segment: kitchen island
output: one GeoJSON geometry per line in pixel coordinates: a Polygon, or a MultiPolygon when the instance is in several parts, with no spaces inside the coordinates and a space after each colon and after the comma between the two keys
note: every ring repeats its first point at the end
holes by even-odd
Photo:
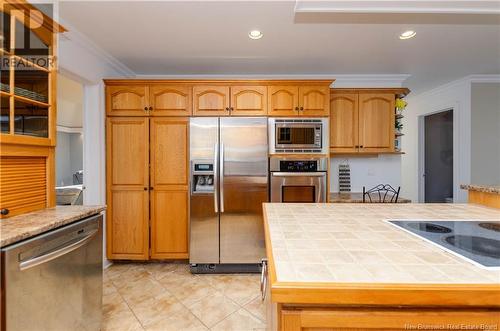
{"type": "Polygon", "coordinates": [[[500,221],[500,211],[476,205],[453,204],[264,204],[264,215],[268,266],[265,270],[267,282],[264,286],[268,313],[269,330],[347,330],[351,329],[372,330],[445,329],[461,328],[497,330],[500,326],[500,270],[487,269],[471,263],[388,223],[387,219],[438,219],[500,221]]]}
{"type": "Polygon", "coordinates": [[[469,190],[469,203],[475,203],[495,208],[500,208],[500,185],[480,185],[469,184],[465,185],[461,185],[460,187],[465,190],[469,190]]]}

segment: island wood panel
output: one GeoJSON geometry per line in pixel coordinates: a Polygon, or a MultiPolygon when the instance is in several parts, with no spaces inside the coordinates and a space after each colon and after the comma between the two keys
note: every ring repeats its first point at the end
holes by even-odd
{"type": "MultiPolygon", "coordinates": [[[[429,309],[389,308],[385,309],[375,308],[342,308],[334,307],[326,309],[319,307],[294,307],[290,310],[285,307],[281,312],[281,331],[327,331],[350,330],[435,330],[442,326],[453,326],[458,329],[462,326],[486,325],[493,326],[500,326],[500,310],[495,309],[489,310],[473,310],[429,309]]],[[[449,327],[445,329],[454,329],[449,327]]]]}
{"type": "Polygon", "coordinates": [[[395,96],[392,94],[359,94],[359,112],[358,116],[359,126],[359,151],[368,153],[379,152],[387,152],[394,151],[394,146],[395,130],[394,126],[395,120],[395,96]]]}
{"type": "Polygon", "coordinates": [[[332,94],[330,106],[330,151],[334,153],[353,153],[357,152],[358,146],[358,94],[347,93],[345,94],[332,94]]]}
{"type": "Polygon", "coordinates": [[[263,116],[267,115],[267,86],[231,86],[231,115],[242,116],[263,116]]]}
{"type": "Polygon", "coordinates": [[[146,85],[112,85],[110,86],[106,86],[106,107],[108,116],[143,116],[148,115],[149,99],[149,87],[146,85]]]}
{"type": "Polygon", "coordinates": [[[158,116],[190,116],[192,113],[192,87],[184,85],[151,85],[149,88],[150,92],[150,96],[149,98],[152,109],[149,115],[158,116]]]}
{"type": "Polygon", "coordinates": [[[268,116],[298,116],[299,114],[298,110],[299,110],[298,104],[299,100],[299,90],[297,86],[268,86],[268,116]]]}
{"type": "Polygon", "coordinates": [[[500,208],[500,194],[496,193],[481,192],[479,191],[469,190],[468,193],[469,194],[468,201],[471,203],[475,203],[494,208],[500,208]]]}
{"type": "Polygon", "coordinates": [[[142,117],[110,117],[107,121],[107,203],[108,207],[106,220],[107,228],[107,258],[114,259],[146,260],[149,256],[149,195],[148,191],[149,185],[149,119],[142,117]]]}
{"type": "Polygon", "coordinates": [[[193,87],[193,96],[194,104],[193,115],[198,116],[222,116],[229,115],[230,99],[230,86],[219,86],[215,85],[211,86],[203,85],[197,85],[193,87]]]}
{"type": "Polygon", "coordinates": [[[189,192],[188,188],[189,176],[189,118],[152,118],[151,123],[151,171],[150,175],[151,223],[151,258],[155,259],[176,258],[188,258],[188,206],[189,192]]]}
{"type": "Polygon", "coordinates": [[[330,100],[330,90],[329,86],[300,86],[298,91],[299,93],[299,112],[300,116],[312,117],[319,116],[329,116],[329,112],[330,106],[329,102],[330,100]]]}

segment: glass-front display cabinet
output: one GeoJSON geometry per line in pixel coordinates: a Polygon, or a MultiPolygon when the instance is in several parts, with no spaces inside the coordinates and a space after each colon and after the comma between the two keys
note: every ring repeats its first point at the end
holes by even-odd
{"type": "Polygon", "coordinates": [[[55,145],[56,110],[55,106],[56,90],[56,58],[55,53],[57,32],[61,32],[62,28],[53,21],[45,12],[51,12],[51,7],[39,9],[25,3],[12,2],[12,4],[8,3],[2,3],[1,32],[1,68],[0,90],[1,104],[1,140],[5,143],[14,143],[51,146],[55,145]]]}
{"type": "Polygon", "coordinates": [[[54,174],[56,135],[56,56],[57,34],[65,30],[52,19],[52,4],[35,6],[23,0],[2,0],[0,7],[0,89],[0,219],[36,210],[54,206],[55,200],[54,174]]]}

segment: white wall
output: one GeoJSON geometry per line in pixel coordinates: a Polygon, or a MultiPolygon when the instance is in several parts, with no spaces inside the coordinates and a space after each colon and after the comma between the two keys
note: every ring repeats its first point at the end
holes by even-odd
{"type": "Polygon", "coordinates": [[[339,192],[338,171],[338,166],[347,160],[351,170],[351,192],[362,192],[363,186],[369,189],[379,184],[389,184],[396,188],[401,185],[401,155],[380,155],[369,157],[353,157],[349,158],[335,157],[331,158],[330,169],[330,192],[339,192]]]}
{"type": "Polygon", "coordinates": [[[81,128],[83,119],[83,84],[61,74],[57,74],[57,108],[58,112],[57,117],[57,125],[69,128],[81,128]]]}
{"type": "Polygon", "coordinates": [[[73,175],[75,172],[83,169],[83,138],[81,133],[71,133],[58,131],[57,134],[56,159],[56,186],[62,186],[73,185],[73,175]]]}
{"type": "Polygon", "coordinates": [[[471,183],[489,185],[500,185],[500,83],[472,83],[471,94],[471,183]]]}

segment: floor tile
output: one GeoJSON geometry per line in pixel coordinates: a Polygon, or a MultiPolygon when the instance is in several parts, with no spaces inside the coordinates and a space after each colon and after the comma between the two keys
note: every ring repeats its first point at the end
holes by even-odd
{"type": "Polygon", "coordinates": [[[199,331],[208,330],[208,328],[201,323],[190,311],[185,308],[168,317],[157,321],[153,324],[147,325],[145,329],[149,331],[199,331]]]}
{"type": "Polygon", "coordinates": [[[213,326],[224,319],[228,316],[236,311],[240,308],[237,304],[219,292],[216,292],[213,296],[206,297],[199,301],[190,308],[191,312],[204,324],[209,327],[213,326]]]}
{"type": "Polygon", "coordinates": [[[262,321],[264,322],[266,319],[266,308],[263,301],[262,300],[261,296],[259,296],[254,299],[245,305],[244,308],[253,315],[258,318],[262,321]]]}
{"type": "Polygon", "coordinates": [[[216,331],[253,331],[257,329],[265,328],[265,324],[260,320],[255,317],[245,310],[246,309],[241,308],[241,309],[232,314],[228,317],[210,329],[216,331]]]}
{"type": "Polygon", "coordinates": [[[169,317],[186,308],[171,294],[165,291],[137,304],[133,304],[129,305],[135,315],[145,328],[149,325],[153,325],[161,320],[169,317]]]}

